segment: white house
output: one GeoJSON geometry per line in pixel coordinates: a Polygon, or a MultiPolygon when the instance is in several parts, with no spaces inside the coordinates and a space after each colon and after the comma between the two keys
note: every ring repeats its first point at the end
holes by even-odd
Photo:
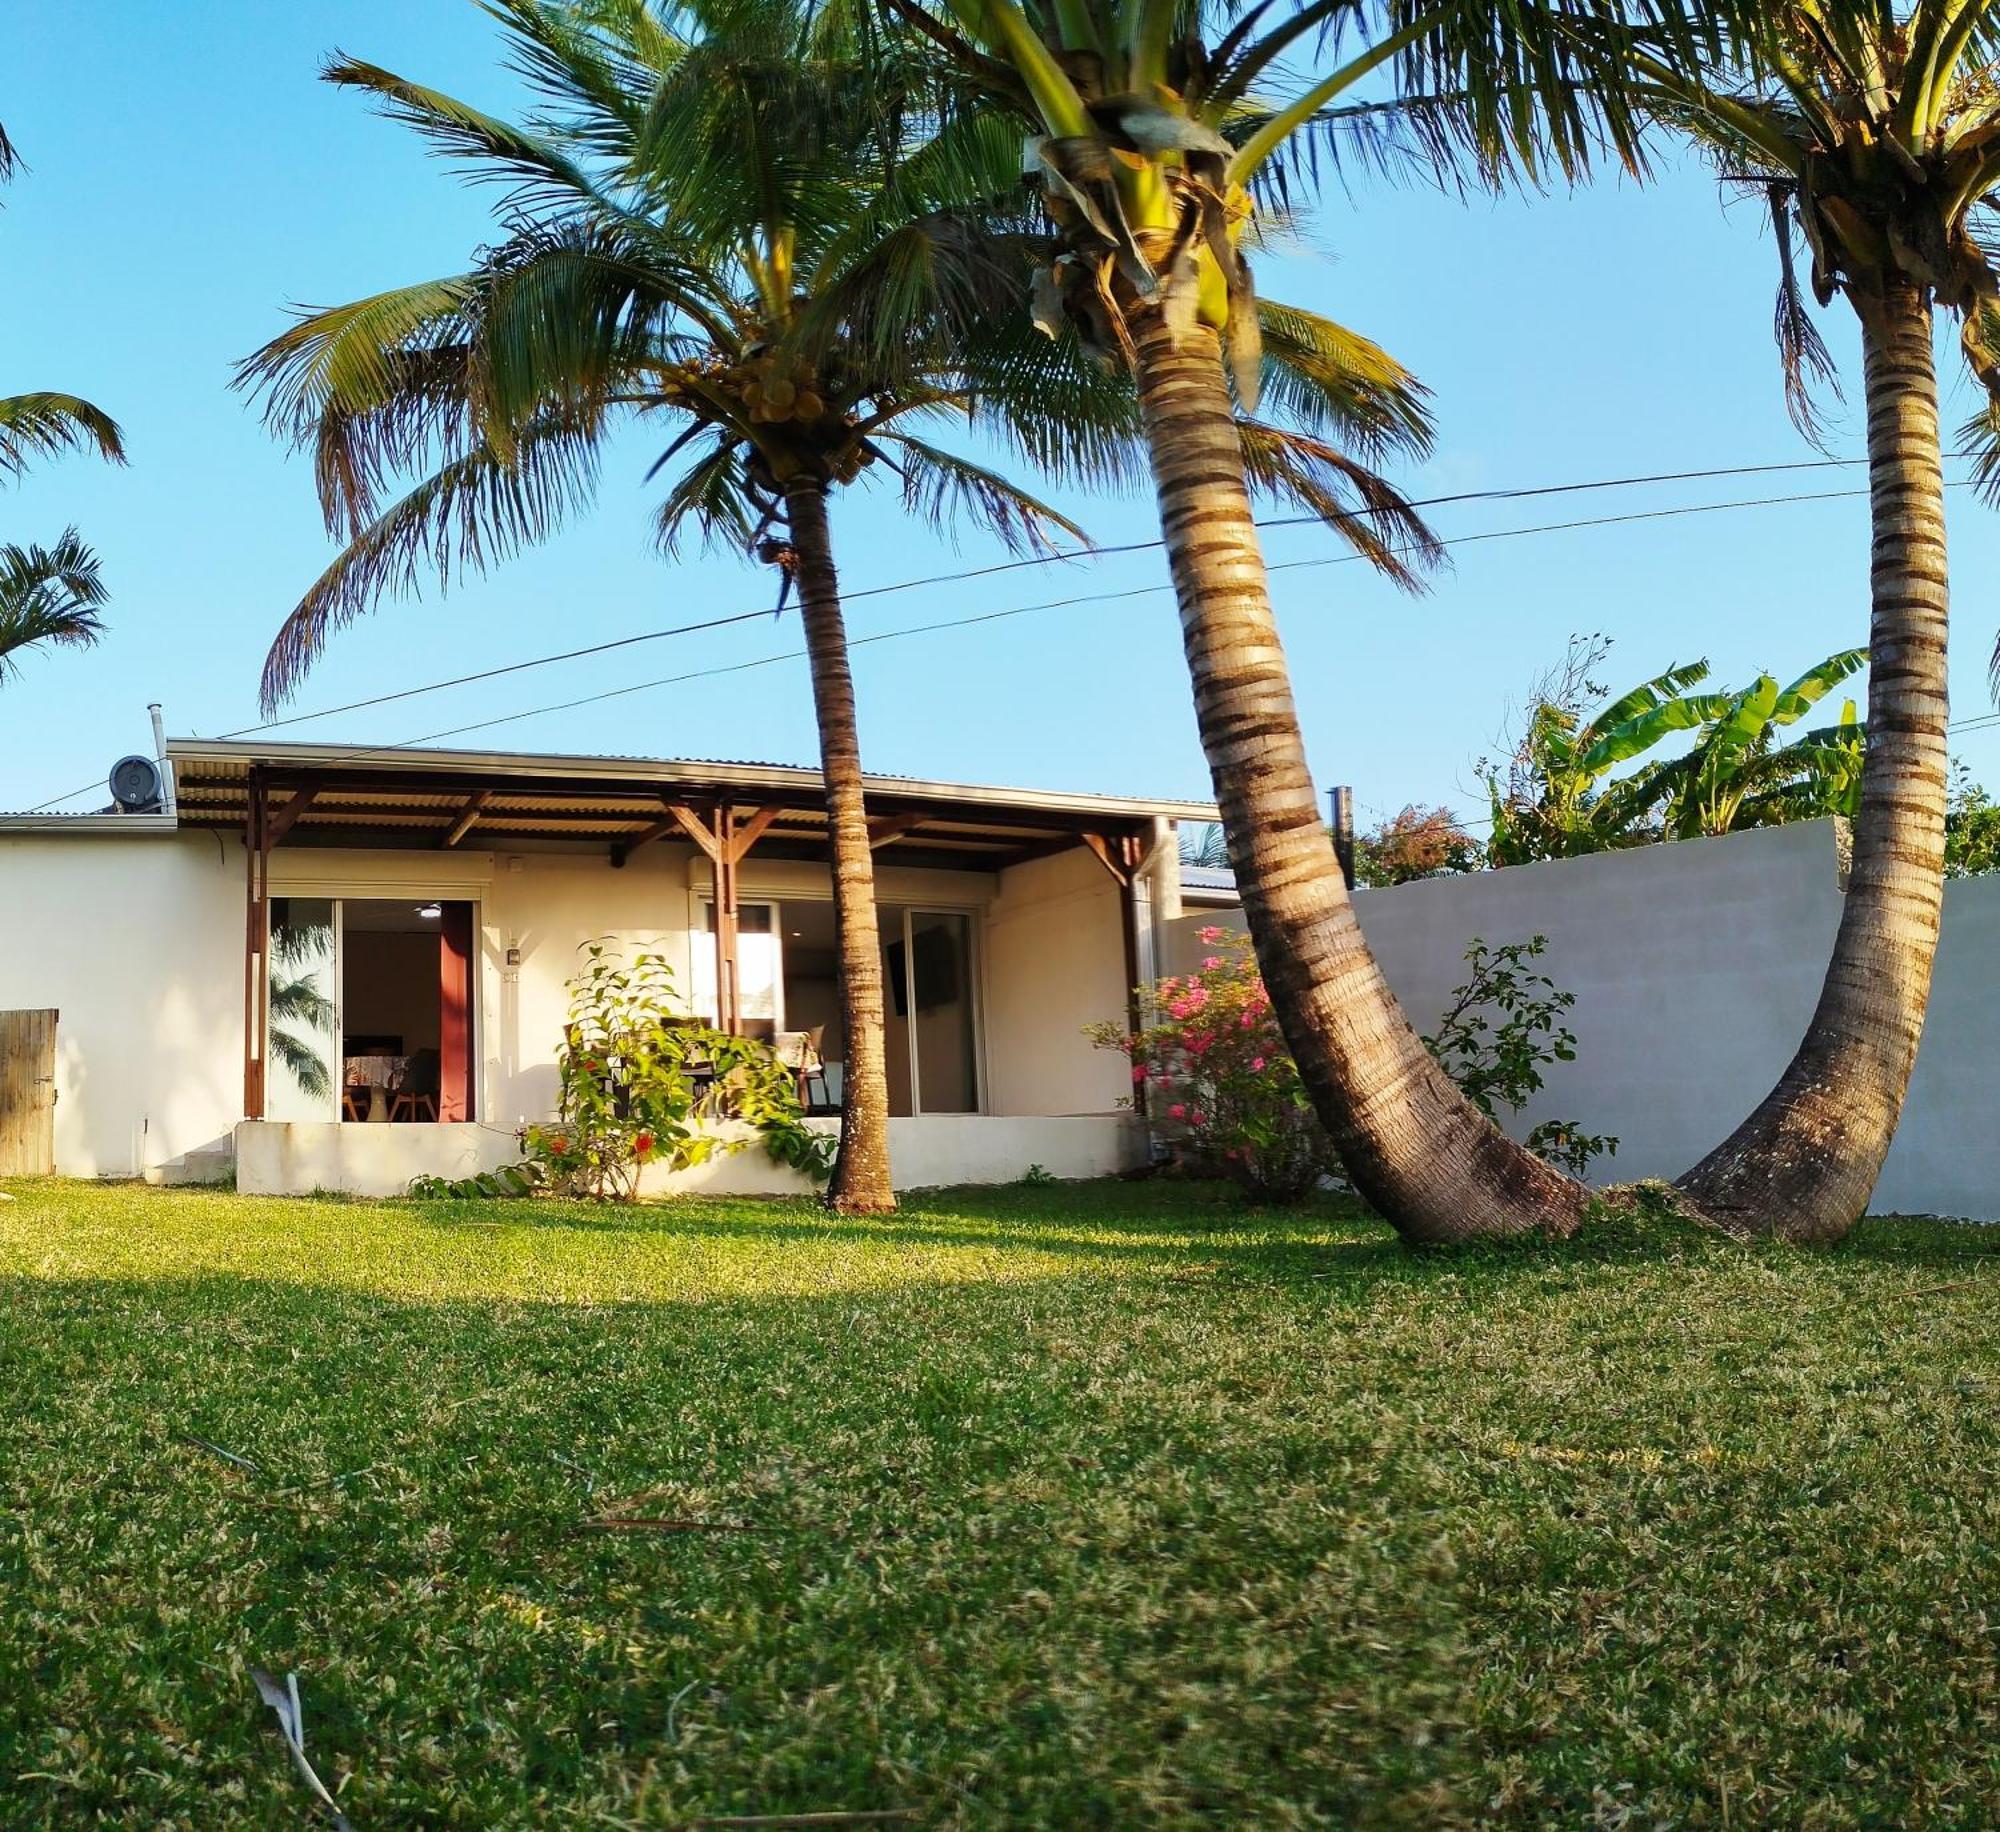
{"type": "MultiPolygon", "coordinates": [[[[234,1168],[246,1191],[396,1193],[418,1172],[460,1175],[513,1160],[518,1126],[551,1113],[569,978],[593,938],[664,954],[691,1006],[733,1030],[818,1037],[828,1070],[812,1087],[821,1106],[838,1107],[840,1054],[826,832],[818,772],[773,765],[174,740],[156,811],[0,820],[0,1039],[0,1171],[178,1179],[234,1168]],[[318,1017],[288,1016],[282,989],[305,980],[328,1001],[318,1017]],[[315,1092],[287,1065],[303,1050],[328,1071],[315,1092]]],[[[1035,1163],[1066,1177],[1117,1170],[1142,1149],[1127,1109],[1128,1072],[1083,1036],[1088,1023],[1127,1015],[1130,987],[1151,977],[1178,908],[1177,823],[1214,818],[1205,804],[870,778],[888,997],[893,1162],[900,1185],[1011,1179],[1035,1163]]],[[[747,1152],[693,1174],[707,1188],[784,1188],[789,1175],[747,1152]]]]}

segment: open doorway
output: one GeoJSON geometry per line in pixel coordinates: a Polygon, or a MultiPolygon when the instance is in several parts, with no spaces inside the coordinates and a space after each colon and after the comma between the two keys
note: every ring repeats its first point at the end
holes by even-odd
{"type": "Polygon", "coordinates": [[[382,900],[343,900],[340,1020],[343,1066],[343,1119],[428,1123],[466,1121],[475,1118],[471,1023],[473,904],[459,901],[382,900]]]}
{"type": "Polygon", "coordinates": [[[283,1120],[432,1123],[475,1119],[474,1022],[474,944],[477,912],[472,902],[280,897],[272,899],[268,1031],[271,1061],[266,1093],[265,1117],[283,1120]]]}

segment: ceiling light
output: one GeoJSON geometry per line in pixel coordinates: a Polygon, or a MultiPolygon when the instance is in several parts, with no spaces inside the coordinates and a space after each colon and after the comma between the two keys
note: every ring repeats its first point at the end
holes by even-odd
{"type": "Polygon", "coordinates": [[[442,906],[435,901],[416,906],[415,913],[421,918],[427,920],[439,920],[442,915],[442,906]]]}

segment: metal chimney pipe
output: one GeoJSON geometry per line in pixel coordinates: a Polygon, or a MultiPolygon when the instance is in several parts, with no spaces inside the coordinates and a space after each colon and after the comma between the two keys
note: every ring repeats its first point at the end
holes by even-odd
{"type": "Polygon", "coordinates": [[[1355,886],[1355,843],[1352,789],[1345,785],[1337,785],[1329,790],[1329,826],[1346,887],[1351,891],[1355,886]]]}
{"type": "Polygon", "coordinates": [[[161,703],[153,702],[148,705],[155,747],[155,760],[160,772],[162,785],[162,811],[170,818],[177,818],[177,794],[174,771],[166,756],[167,748],[161,703]]]}

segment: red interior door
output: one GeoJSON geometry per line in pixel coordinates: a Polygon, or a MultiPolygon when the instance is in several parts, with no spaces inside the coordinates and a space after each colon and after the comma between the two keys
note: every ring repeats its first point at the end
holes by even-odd
{"type": "Polygon", "coordinates": [[[439,1121],[462,1122],[475,1119],[474,1039],[473,1034],[474,904],[455,901],[443,904],[440,928],[440,1046],[439,1121]]]}

